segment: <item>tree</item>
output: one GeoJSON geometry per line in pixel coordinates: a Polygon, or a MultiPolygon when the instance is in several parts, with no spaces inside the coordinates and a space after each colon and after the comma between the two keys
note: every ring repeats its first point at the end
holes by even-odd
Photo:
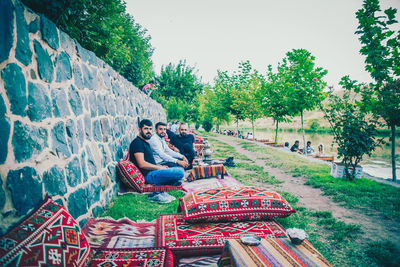
{"type": "Polygon", "coordinates": [[[217,126],[217,130],[219,130],[219,125],[230,120],[229,111],[228,107],[223,103],[222,99],[223,97],[216,93],[214,89],[210,87],[205,87],[204,94],[200,95],[199,98],[200,106],[200,110],[203,116],[203,120],[215,122],[217,126]]]}
{"type": "Polygon", "coordinates": [[[126,6],[124,2],[120,0],[78,0],[74,1],[60,0],[22,0],[27,6],[36,11],[43,14],[50,19],[60,28],[81,44],[85,48],[93,52],[125,77],[135,85],[139,86],[147,82],[154,74],[151,58],[153,51],[147,31],[143,27],[136,23],[133,17],[126,13],[126,6]]]}
{"type": "Polygon", "coordinates": [[[203,89],[203,84],[201,83],[201,79],[197,75],[197,70],[193,67],[187,65],[186,61],[182,60],[177,64],[169,63],[168,65],[162,66],[160,74],[157,78],[158,84],[158,89],[154,91],[154,97],[157,101],[160,97],[167,100],[171,98],[179,99],[185,103],[191,103],[195,98],[197,94],[202,93],[203,89]]]}
{"type": "Polygon", "coordinates": [[[301,122],[303,134],[303,139],[304,147],[306,147],[304,126],[303,117],[303,112],[307,110],[313,110],[316,106],[322,102],[325,97],[323,90],[326,86],[326,82],[323,81],[323,77],[327,74],[327,71],[320,67],[315,67],[315,57],[308,51],[304,49],[293,49],[292,51],[288,52],[282,62],[278,67],[278,71],[285,82],[285,90],[287,90],[287,95],[289,99],[289,109],[296,114],[300,113],[301,117],[301,122]]]}
{"type": "Polygon", "coordinates": [[[275,73],[272,72],[272,66],[269,64],[267,76],[268,80],[263,83],[262,87],[258,96],[262,111],[265,116],[273,118],[276,124],[275,143],[278,144],[278,132],[279,122],[285,122],[290,121],[290,117],[292,116],[292,110],[290,110],[289,99],[287,93],[288,92],[285,88],[285,82],[284,78],[279,72],[275,73]]]}
{"type": "Polygon", "coordinates": [[[394,28],[398,22],[395,18],[397,10],[393,8],[388,8],[382,13],[378,0],[364,0],[363,8],[356,12],[356,16],[359,22],[358,30],[355,33],[360,35],[359,39],[362,45],[361,54],[366,56],[365,60],[366,66],[365,68],[376,82],[361,88],[363,99],[364,108],[368,111],[372,111],[377,116],[382,118],[391,130],[391,137],[392,147],[391,151],[392,163],[392,180],[396,182],[396,157],[395,148],[396,126],[400,126],[400,83],[399,79],[400,75],[400,31],[395,32],[394,28]]]}
{"type": "Polygon", "coordinates": [[[346,89],[342,98],[331,93],[326,106],[322,108],[325,117],[330,124],[334,137],[334,142],[336,142],[338,146],[338,157],[343,157],[342,162],[344,164],[346,177],[352,181],[355,177],[355,172],[357,167],[365,154],[370,155],[378,145],[379,146],[382,140],[376,139],[377,131],[378,121],[373,118],[368,118],[368,114],[365,113],[360,105],[355,101],[356,95],[352,90],[356,85],[345,76],[340,83],[346,89]],[[348,171],[351,166],[353,168],[352,172],[348,171]]]}

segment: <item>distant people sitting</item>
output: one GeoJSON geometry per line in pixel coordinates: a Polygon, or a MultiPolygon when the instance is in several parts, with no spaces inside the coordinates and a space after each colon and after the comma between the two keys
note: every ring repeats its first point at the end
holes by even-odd
{"type": "Polygon", "coordinates": [[[289,142],[285,142],[284,145],[284,147],[282,149],[286,151],[291,151],[291,149],[289,147],[289,142]]]}
{"type": "MultiPolygon", "coordinates": [[[[311,145],[311,141],[307,141],[306,146],[306,150],[305,150],[307,155],[313,155],[315,151],[313,147],[311,145]]],[[[303,148],[303,152],[304,154],[304,150],[303,148]]]]}
{"type": "Polygon", "coordinates": [[[248,133],[247,139],[252,140],[253,138],[253,133],[249,132],[251,133],[248,133]]]}
{"type": "Polygon", "coordinates": [[[171,132],[173,132],[175,134],[179,133],[178,132],[179,125],[179,121],[176,121],[176,122],[172,124],[170,128],[171,132]]]}
{"type": "Polygon", "coordinates": [[[156,164],[163,165],[170,167],[179,167],[188,168],[188,162],[186,158],[181,154],[170,149],[167,144],[165,138],[167,136],[166,131],[167,133],[166,123],[158,122],[155,126],[155,133],[149,141],[150,147],[152,148],[153,154],[156,164]]]}
{"type": "Polygon", "coordinates": [[[157,87],[155,87],[155,82],[153,81],[151,81],[142,88],[143,93],[144,91],[149,97],[150,95],[152,92],[152,91],[157,89],[157,87]]]}
{"type": "Polygon", "coordinates": [[[181,123],[179,129],[179,134],[174,136],[170,137],[170,143],[176,147],[179,151],[179,153],[180,153],[186,157],[189,163],[189,168],[191,168],[191,166],[195,157],[196,157],[196,153],[194,149],[194,137],[192,134],[188,134],[188,125],[184,123],[181,123]]]}
{"type": "Polygon", "coordinates": [[[299,140],[296,140],[295,142],[290,149],[290,151],[295,152],[301,153],[299,152],[301,152],[299,148],[299,140]]]}
{"type": "Polygon", "coordinates": [[[320,144],[318,147],[318,155],[324,155],[324,148],[323,144],[320,144]]]}
{"type": "MultiPolygon", "coordinates": [[[[155,160],[153,156],[153,152],[148,142],[152,136],[152,122],[144,118],[139,124],[139,135],[130,143],[129,152],[130,161],[135,164],[143,175],[147,184],[162,185],[179,185],[181,184],[180,180],[184,177],[184,169],[181,167],[176,167],[170,168],[166,166],[156,164],[155,160]]],[[[156,193],[149,195],[149,200],[161,203],[169,203],[173,197],[163,191],[160,194],[156,193]]]]}

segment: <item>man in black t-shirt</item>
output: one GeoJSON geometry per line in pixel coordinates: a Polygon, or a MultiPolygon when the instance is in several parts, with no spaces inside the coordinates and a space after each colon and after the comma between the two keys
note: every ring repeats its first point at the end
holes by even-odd
{"type": "Polygon", "coordinates": [[[299,146],[299,142],[297,139],[294,144],[292,146],[290,150],[293,152],[300,152],[299,146]]]}
{"type": "Polygon", "coordinates": [[[191,164],[192,164],[195,157],[196,157],[196,153],[193,146],[195,139],[194,141],[194,137],[192,134],[188,134],[188,128],[187,124],[182,123],[179,128],[179,134],[174,136],[170,137],[170,143],[176,147],[177,149],[178,147],[179,152],[186,157],[190,165],[191,164]]]}
{"type": "Polygon", "coordinates": [[[134,163],[139,169],[143,175],[145,179],[146,183],[151,184],[159,185],[163,185],[170,184],[175,185],[179,184],[184,175],[184,169],[180,167],[167,168],[167,166],[157,165],[154,159],[152,150],[148,142],[152,135],[152,121],[145,119],[140,122],[139,127],[139,135],[131,142],[129,150],[130,161],[134,163]]]}

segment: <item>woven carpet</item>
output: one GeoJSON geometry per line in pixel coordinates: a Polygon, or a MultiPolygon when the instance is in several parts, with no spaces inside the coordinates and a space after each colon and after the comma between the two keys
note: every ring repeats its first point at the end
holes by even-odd
{"type": "Polygon", "coordinates": [[[222,187],[237,186],[241,186],[242,184],[231,176],[232,175],[226,175],[225,174],[224,179],[216,178],[203,179],[197,180],[190,182],[183,182],[183,188],[188,192],[186,193],[190,193],[201,190],[212,189],[222,187]]]}
{"type": "Polygon", "coordinates": [[[124,219],[116,220],[105,218],[97,218],[99,219],[90,218],[83,228],[82,230],[86,236],[89,243],[92,248],[131,248],[154,247],[155,229],[155,223],[151,223],[147,222],[143,223],[137,223],[125,218],[124,219]]]}
{"type": "Polygon", "coordinates": [[[212,165],[204,166],[200,165],[194,166],[190,173],[191,174],[187,177],[187,181],[191,182],[200,179],[214,177],[221,175],[223,175],[228,174],[223,164],[214,164],[212,165]]]}
{"type": "Polygon", "coordinates": [[[226,242],[218,265],[224,267],[231,266],[235,267],[244,266],[314,266],[331,266],[327,260],[306,240],[300,245],[293,245],[288,238],[273,238],[269,239],[262,239],[260,245],[256,246],[249,246],[245,245],[238,239],[231,239],[226,242]]]}
{"type": "Polygon", "coordinates": [[[156,223],[156,238],[155,242],[156,246],[168,246],[176,256],[183,256],[187,257],[201,255],[212,255],[221,253],[224,243],[226,239],[236,238],[244,234],[253,234],[267,238],[281,236],[285,236],[285,229],[274,220],[268,221],[235,222],[219,223],[204,223],[190,224],[183,220],[182,215],[160,215],[156,223]]]}
{"type": "Polygon", "coordinates": [[[89,266],[107,267],[111,267],[142,266],[165,267],[170,267],[174,266],[174,261],[173,256],[169,249],[165,248],[140,248],[136,249],[93,249],[91,259],[89,266]]]}
{"type": "Polygon", "coordinates": [[[201,256],[186,258],[181,258],[179,261],[179,267],[199,267],[203,266],[212,267],[217,267],[218,265],[218,261],[221,255],[217,254],[219,255],[205,256],[201,256]]]}

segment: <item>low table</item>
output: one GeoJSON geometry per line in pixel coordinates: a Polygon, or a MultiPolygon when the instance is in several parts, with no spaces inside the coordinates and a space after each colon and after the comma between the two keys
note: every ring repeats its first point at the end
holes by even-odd
{"type": "Polygon", "coordinates": [[[194,165],[192,170],[187,179],[189,183],[190,182],[195,180],[207,178],[214,177],[221,175],[221,179],[223,179],[225,174],[227,173],[224,165],[222,164],[212,164],[210,165],[194,165]]]}
{"type": "Polygon", "coordinates": [[[244,244],[238,239],[230,239],[226,240],[221,257],[218,263],[219,266],[226,267],[231,266],[235,267],[250,266],[331,266],[329,262],[306,240],[300,245],[293,245],[288,237],[284,238],[262,238],[261,243],[257,246],[249,246],[244,244]]]}

